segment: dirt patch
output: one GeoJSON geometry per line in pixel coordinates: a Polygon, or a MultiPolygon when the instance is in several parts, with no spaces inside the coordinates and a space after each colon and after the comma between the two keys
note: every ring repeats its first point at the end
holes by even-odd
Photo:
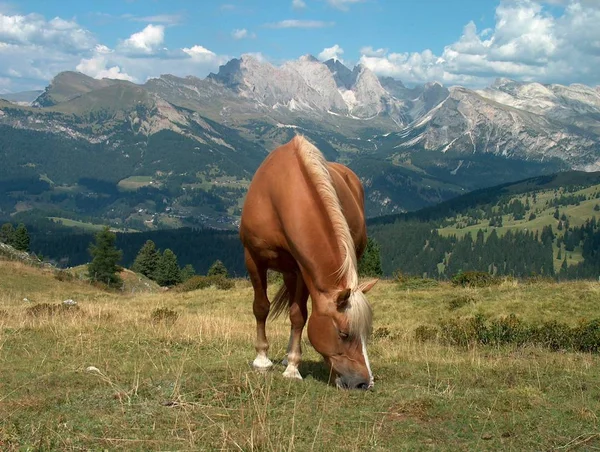
{"type": "Polygon", "coordinates": [[[434,406],[433,400],[426,398],[423,399],[416,399],[403,401],[396,404],[389,408],[386,416],[388,420],[399,421],[416,420],[420,422],[428,422],[434,417],[431,412],[434,406]]]}

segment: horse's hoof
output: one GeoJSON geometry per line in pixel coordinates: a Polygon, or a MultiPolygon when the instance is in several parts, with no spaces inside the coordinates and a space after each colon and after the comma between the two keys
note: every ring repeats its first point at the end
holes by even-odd
{"type": "Polygon", "coordinates": [[[262,371],[267,370],[273,366],[273,365],[272,361],[265,356],[257,356],[253,362],[252,364],[254,369],[257,370],[262,371]]]}
{"type": "Polygon", "coordinates": [[[286,358],[284,358],[281,362],[282,365],[287,367],[288,363],[288,359],[286,358]]]}
{"type": "Polygon", "coordinates": [[[283,376],[286,378],[302,380],[303,379],[298,369],[294,366],[289,365],[283,373],[283,376]]]}

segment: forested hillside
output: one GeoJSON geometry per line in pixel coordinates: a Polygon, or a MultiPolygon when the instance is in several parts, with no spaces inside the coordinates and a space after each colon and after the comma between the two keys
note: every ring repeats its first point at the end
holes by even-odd
{"type": "Polygon", "coordinates": [[[524,276],[539,275],[564,278],[596,278],[600,273],[600,262],[598,257],[600,205],[600,174],[570,172],[547,177],[540,177],[477,191],[430,208],[404,215],[381,217],[370,221],[369,234],[382,244],[383,271],[388,275],[398,271],[408,274],[438,278],[448,278],[461,271],[476,270],[502,275],[524,276]]]}

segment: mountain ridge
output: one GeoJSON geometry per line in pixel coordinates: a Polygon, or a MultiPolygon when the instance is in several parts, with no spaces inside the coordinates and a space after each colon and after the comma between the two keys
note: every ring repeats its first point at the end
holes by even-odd
{"type": "MultiPolygon", "coordinates": [[[[241,196],[254,171],[270,150],[302,132],[330,159],[349,165],[358,174],[366,188],[367,211],[370,216],[414,210],[477,188],[566,169],[600,170],[600,89],[581,85],[545,85],[500,79],[486,89],[474,90],[459,86],[445,87],[436,82],[408,88],[401,81],[377,76],[362,64],[350,69],[337,59],[321,62],[309,54],[278,67],[247,54],[221,65],[219,71],[204,78],[161,75],[142,84],[106,79],[97,80],[77,72],[59,73],[30,107],[0,100],[0,125],[11,131],[0,138],[0,156],[10,163],[0,174],[0,182],[12,177],[49,179],[56,186],[71,186],[78,178],[69,177],[51,160],[62,161],[60,155],[70,155],[73,167],[84,169],[86,162],[110,160],[118,179],[110,181],[129,186],[131,178],[144,178],[166,191],[162,196],[186,226],[196,214],[220,219],[216,205],[225,205],[228,227],[235,227],[241,196]],[[29,140],[53,143],[46,156],[25,143],[29,140]],[[191,204],[194,198],[209,210],[183,208],[180,202],[191,204]],[[183,190],[211,190],[218,195],[191,195],[183,190]],[[43,134],[59,137],[49,141],[43,134]]],[[[156,206],[145,201],[134,205],[133,209],[155,211],[156,206]]],[[[51,205],[52,201],[27,198],[30,206],[51,205]]],[[[17,194],[14,202],[5,204],[4,210],[16,213],[17,194]]],[[[93,214],[105,217],[113,206],[93,214]]],[[[69,214],[81,215],[63,203],[69,214]]]]}

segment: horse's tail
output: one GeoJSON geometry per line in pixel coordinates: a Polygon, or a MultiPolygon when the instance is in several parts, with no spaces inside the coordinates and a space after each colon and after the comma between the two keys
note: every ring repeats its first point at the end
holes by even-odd
{"type": "Polygon", "coordinates": [[[289,312],[290,295],[287,289],[286,284],[283,283],[276,294],[270,306],[269,318],[274,319],[281,315],[281,314],[285,312],[289,312]]]}

